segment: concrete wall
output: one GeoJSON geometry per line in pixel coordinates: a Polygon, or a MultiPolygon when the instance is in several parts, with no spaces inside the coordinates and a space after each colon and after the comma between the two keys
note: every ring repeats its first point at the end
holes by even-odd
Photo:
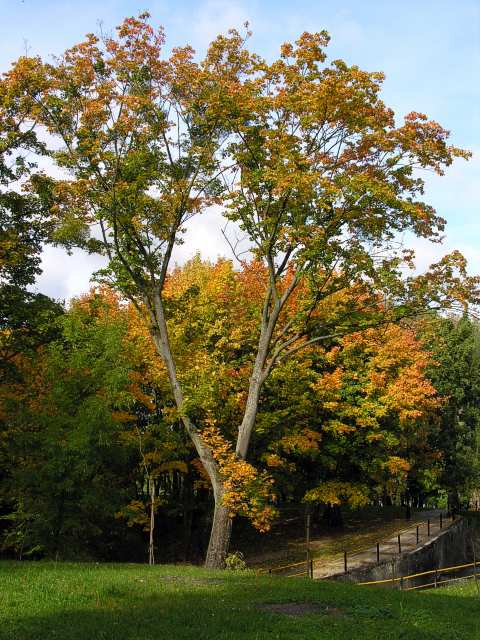
{"type": "MultiPolygon", "coordinates": [[[[354,583],[389,579],[402,576],[414,574],[435,569],[468,563],[473,561],[472,537],[474,531],[466,518],[458,518],[454,523],[420,547],[413,551],[399,555],[393,560],[388,560],[367,568],[352,569],[345,574],[338,574],[330,578],[354,583]]],[[[403,586],[408,587],[434,582],[434,575],[428,575],[406,581],[403,586]]],[[[445,574],[445,578],[456,577],[460,574],[445,574]]],[[[400,582],[395,582],[395,588],[400,588],[400,582]]],[[[438,580],[443,579],[439,572],[438,580]]]]}

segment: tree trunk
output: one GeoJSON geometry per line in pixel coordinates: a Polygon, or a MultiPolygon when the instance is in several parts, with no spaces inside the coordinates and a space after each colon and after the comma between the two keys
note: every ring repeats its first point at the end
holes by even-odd
{"type": "Polygon", "coordinates": [[[151,478],[149,479],[150,485],[150,497],[151,501],[150,508],[150,517],[149,540],[149,565],[155,565],[154,548],[154,534],[155,514],[154,516],[155,508],[155,484],[151,478]]]}
{"type": "Polygon", "coordinates": [[[459,495],[456,489],[451,488],[448,493],[448,512],[453,515],[459,512],[461,507],[459,495]]]}
{"type": "Polygon", "coordinates": [[[232,526],[232,519],[229,514],[228,510],[222,503],[223,491],[216,496],[214,514],[209,543],[205,563],[205,567],[209,569],[220,569],[225,567],[225,559],[228,553],[230,543],[232,526]]]}
{"type": "Polygon", "coordinates": [[[339,505],[334,505],[327,504],[325,507],[323,516],[324,520],[329,527],[336,528],[343,528],[344,524],[341,509],[339,505]]]}
{"type": "Polygon", "coordinates": [[[407,520],[410,520],[411,518],[412,513],[411,510],[411,503],[409,502],[407,502],[406,507],[406,513],[405,515],[407,520]]]}
{"type": "Polygon", "coordinates": [[[263,376],[265,363],[273,329],[272,327],[264,326],[262,329],[259,341],[258,350],[249,384],[246,405],[244,415],[238,432],[236,448],[236,454],[239,458],[246,459],[250,441],[251,434],[254,427],[259,404],[260,394],[264,380],[263,376]]]}

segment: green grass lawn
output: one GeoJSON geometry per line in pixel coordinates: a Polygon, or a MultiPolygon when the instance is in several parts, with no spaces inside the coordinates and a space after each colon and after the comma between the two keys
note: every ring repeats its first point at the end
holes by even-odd
{"type": "Polygon", "coordinates": [[[0,564],[0,639],[5,640],[41,640],[54,638],[60,640],[136,640],[277,639],[363,639],[388,640],[392,639],[433,640],[480,639],[480,602],[473,584],[426,592],[402,592],[293,578],[257,576],[249,572],[209,572],[193,567],[52,563],[4,562],[0,564]]]}

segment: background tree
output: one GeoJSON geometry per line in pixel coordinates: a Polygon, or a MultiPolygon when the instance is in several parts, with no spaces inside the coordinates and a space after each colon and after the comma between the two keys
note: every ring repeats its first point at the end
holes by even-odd
{"type": "Polygon", "coordinates": [[[479,376],[480,342],[478,322],[464,316],[460,318],[451,317],[447,318],[438,317],[423,325],[421,329],[425,342],[432,354],[433,365],[429,369],[429,376],[438,392],[443,398],[443,403],[438,414],[439,425],[435,431],[436,436],[433,444],[443,452],[440,462],[441,476],[440,483],[448,495],[448,509],[457,511],[463,506],[467,506],[472,493],[479,485],[479,458],[478,454],[480,419],[480,380],[479,376]]]}
{"type": "MultiPolygon", "coordinates": [[[[43,149],[27,120],[27,112],[17,109],[16,97],[10,84],[0,78],[0,389],[21,381],[20,360],[33,354],[38,346],[47,343],[58,336],[55,318],[63,312],[62,306],[44,295],[29,290],[40,270],[41,248],[51,229],[49,211],[45,201],[41,177],[36,178],[36,193],[21,190],[21,186],[35,167],[28,159],[36,153],[43,153],[43,149]]],[[[12,469],[5,445],[9,428],[0,416],[0,483],[3,484],[9,480],[12,469]]],[[[13,501],[5,494],[0,503],[0,516],[9,514],[13,501]]]]}
{"type": "Polygon", "coordinates": [[[42,177],[35,177],[36,192],[21,191],[18,187],[31,173],[36,166],[27,158],[44,151],[43,145],[38,142],[35,132],[28,124],[28,110],[18,111],[15,92],[7,81],[0,80],[0,382],[14,374],[14,359],[19,353],[49,341],[53,337],[51,333],[54,317],[62,312],[62,307],[43,295],[29,291],[27,287],[33,284],[41,271],[40,267],[42,243],[47,239],[52,227],[48,203],[45,199],[42,177]]]}
{"type": "Polygon", "coordinates": [[[114,408],[125,406],[128,383],[128,367],[121,344],[126,322],[117,314],[116,321],[106,317],[107,311],[112,314],[113,306],[98,298],[76,304],[59,322],[60,339],[21,359],[21,381],[4,386],[2,396],[2,413],[4,417],[6,446],[11,472],[9,480],[2,484],[2,497],[15,497],[15,508],[7,518],[13,524],[4,542],[4,547],[15,549],[20,556],[31,552],[70,558],[76,553],[84,554],[87,547],[109,555],[107,549],[115,538],[114,513],[122,504],[128,491],[128,479],[121,471],[131,453],[122,448],[118,432],[123,426],[115,420],[114,408]]]}
{"type": "Polygon", "coordinates": [[[430,466],[438,451],[432,447],[428,437],[437,432],[431,420],[440,403],[435,389],[427,377],[427,369],[432,358],[410,328],[392,325],[385,328],[368,330],[345,337],[328,355],[330,366],[314,385],[323,411],[323,442],[326,458],[322,466],[325,481],[305,494],[307,501],[325,503],[335,510],[343,503],[358,506],[371,502],[394,503],[399,504],[407,500],[409,477],[430,466]]]}

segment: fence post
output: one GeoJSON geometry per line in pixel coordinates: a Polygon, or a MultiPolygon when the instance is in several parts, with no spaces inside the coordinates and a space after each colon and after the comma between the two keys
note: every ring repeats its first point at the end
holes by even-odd
{"type": "Polygon", "coordinates": [[[435,568],[434,579],[434,587],[437,588],[438,573],[437,568],[435,568]]]}
{"type": "Polygon", "coordinates": [[[399,533],[397,537],[398,541],[398,546],[399,554],[401,554],[401,538],[399,533]]]}
{"type": "Polygon", "coordinates": [[[419,525],[417,525],[416,528],[416,542],[418,545],[419,541],[419,525]]]}
{"type": "Polygon", "coordinates": [[[403,590],[404,586],[403,577],[402,575],[400,578],[400,590],[403,590]]]}
{"type": "Polygon", "coordinates": [[[442,513],[440,513],[440,529],[442,529],[443,523],[442,513]]]}
{"type": "Polygon", "coordinates": [[[395,560],[392,560],[392,588],[395,588],[395,560]]]}
{"type": "Polygon", "coordinates": [[[346,575],[347,571],[347,551],[344,551],[344,572],[346,575]]]}
{"type": "Polygon", "coordinates": [[[310,577],[313,581],[313,559],[310,559],[310,577]]]}
{"type": "Polygon", "coordinates": [[[376,543],[376,547],[377,563],[381,562],[380,561],[380,543],[378,542],[376,543]]]}
{"type": "Polygon", "coordinates": [[[428,519],[427,522],[427,536],[430,537],[430,519],[428,519]]]}

